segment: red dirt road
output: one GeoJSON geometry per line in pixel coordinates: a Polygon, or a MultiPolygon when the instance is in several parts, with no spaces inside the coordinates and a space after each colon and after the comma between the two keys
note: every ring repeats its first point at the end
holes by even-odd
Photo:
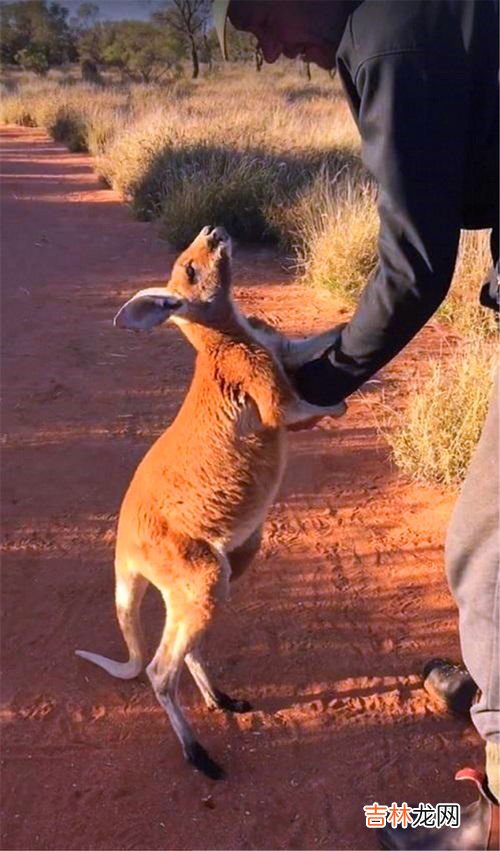
{"type": "MultiPolygon", "coordinates": [[[[2,178],[3,412],[2,841],[3,849],[375,849],[375,837],[365,828],[362,806],[369,801],[466,801],[473,795],[453,782],[454,770],[481,757],[479,738],[466,723],[435,713],[417,677],[423,661],[436,653],[457,656],[456,613],[443,576],[442,540],[453,497],[409,484],[393,471],[375,428],[380,391],[352,400],[347,417],[292,436],[289,468],[279,499],[270,514],[262,554],[234,590],[233,599],[212,633],[205,653],[222,688],[252,702],[256,711],[240,717],[206,712],[186,672],[182,686],[182,699],[200,739],[228,771],[228,780],[216,784],[185,767],[177,742],[145,679],[118,682],[72,654],[79,647],[123,657],[123,648],[114,617],[112,559],[115,522],[121,496],[139,458],[174,415],[189,382],[194,355],[175,328],[142,337],[118,332],[110,323],[115,310],[134,290],[165,278],[173,255],[155,236],[154,226],[134,222],[115,194],[98,186],[88,157],[72,155],[36,131],[4,128],[2,178]]],[[[339,320],[339,312],[329,298],[290,284],[275,254],[241,252],[236,257],[237,296],[244,309],[271,318],[290,331],[318,330],[339,320]]],[[[420,366],[437,333],[429,328],[385,376],[389,397],[403,401],[406,379],[420,366]]],[[[145,606],[151,650],[159,634],[163,612],[153,591],[145,606]]]]}

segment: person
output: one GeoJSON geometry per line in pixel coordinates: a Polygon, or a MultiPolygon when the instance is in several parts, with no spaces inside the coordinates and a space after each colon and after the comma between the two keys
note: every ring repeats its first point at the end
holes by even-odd
{"type": "MultiPolygon", "coordinates": [[[[321,358],[303,366],[294,377],[301,396],[315,404],[330,405],[345,398],[399,353],[435,312],[447,294],[453,274],[461,229],[491,228],[492,273],[479,294],[484,308],[498,308],[498,0],[230,0],[214,0],[214,20],[225,52],[225,22],[254,35],[267,62],[300,56],[328,70],[336,67],[361,136],[363,162],[378,184],[379,241],[378,266],[362,292],[352,319],[340,329],[337,344],[321,358]]],[[[500,782],[498,492],[497,426],[498,414],[498,383],[481,437],[448,530],[445,553],[448,580],[459,610],[459,628],[463,658],[480,691],[472,710],[473,721],[486,746],[486,779],[467,769],[460,777],[475,780],[481,793],[477,802],[462,810],[460,828],[383,828],[379,837],[384,848],[463,849],[497,847],[500,782]]],[[[447,679],[457,675],[453,666],[442,665],[434,679],[446,697],[447,679]]]]}

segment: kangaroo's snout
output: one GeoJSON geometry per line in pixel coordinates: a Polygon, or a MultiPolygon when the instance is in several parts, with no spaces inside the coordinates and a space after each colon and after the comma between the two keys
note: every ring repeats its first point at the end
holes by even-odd
{"type": "Polygon", "coordinates": [[[225,249],[228,255],[231,256],[232,241],[224,227],[220,226],[206,225],[200,232],[195,242],[200,238],[206,241],[207,248],[212,252],[213,251],[220,246],[225,249]]]}

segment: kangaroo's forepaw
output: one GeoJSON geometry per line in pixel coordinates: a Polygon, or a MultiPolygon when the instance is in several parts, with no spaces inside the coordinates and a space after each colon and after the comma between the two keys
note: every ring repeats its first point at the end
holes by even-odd
{"type": "Polygon", "coordinates": [[[214,707],[225,711],[237,713],[244,713],[252,711],[253,709],[252,705],[247,700],[237,700],[222,692],[217,690],[216,694],[217,702],[216,707],[214,707]]]}
{"type": "Polygon", "coordinates": [[[225,778],[225,770],[214,761],[213,761],[202,745],[195,741],[186,746],[184,753],[186,760],[196,769],[204,774],[212,780],[217,780],[225,778]]]}

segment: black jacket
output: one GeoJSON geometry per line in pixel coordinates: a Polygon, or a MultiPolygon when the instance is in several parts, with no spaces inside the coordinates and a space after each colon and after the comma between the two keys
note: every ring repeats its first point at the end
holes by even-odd
{"type": "Polygon", "coordinates": [[[380,218],[379,265],[362,293],[355,314],[344,329],[334,354],[301,368],[297,376],[298,389],[307,400],[328,405],[349,395],[400,351],[434,313],[448,292],[456,259],[460,229],[493,228],[492,251],[498,261],[498,0],[363,0],[348,18],[337,55],[338,70],[362,138],[362,159],[379,186],[378,210],[380,218]]]}

